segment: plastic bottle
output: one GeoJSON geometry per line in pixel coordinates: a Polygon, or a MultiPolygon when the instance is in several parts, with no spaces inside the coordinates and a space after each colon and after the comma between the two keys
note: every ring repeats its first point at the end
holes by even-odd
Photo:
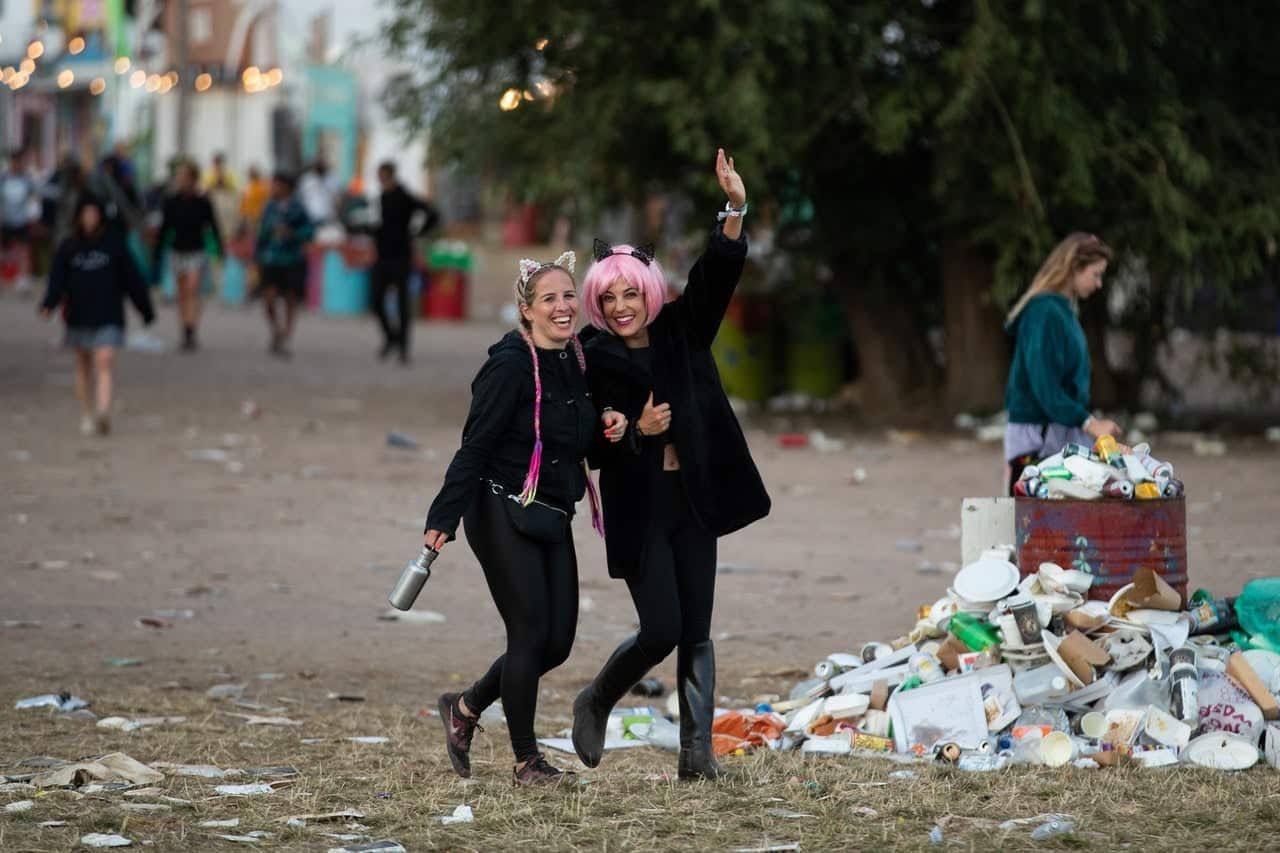
{"type": "Polygon", "coordinates": [[[1000,636],[994,627],[970,614],[961,612],[954,615],[950,620],[948,630],[971,650],[980,652],[999,645],[1000,636]]]}
{"type": "Polygon", "coordinates": [[[1021,705],[1026,706],[1040,705],[1051,699],[1062,696],[1069,692],[1069,686],[1066,678],[1055,664],[1050,663],[1042,666],[1020,672],[1014,677],[1013,686],[1015,695],[1021,705]]]}
{"type": "Polygon", "coordinates": [[[1076,824],[1072,819],[1065,817],[1052,819],[1031,831],[1030,838],[1035,841],[1044,841],[1055,837],[1072,834],[1076,829],[1076,824]]]}

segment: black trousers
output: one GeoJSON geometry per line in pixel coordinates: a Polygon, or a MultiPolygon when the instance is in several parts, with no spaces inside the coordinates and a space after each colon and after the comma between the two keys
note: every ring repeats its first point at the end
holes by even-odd
{"type": "Polygon", "coordinates": [[[378,258],[371,271],[370,276],[372,308],[381,328],[386,347],[398,346],[403,354],[408,354],[410,335],[413,323],[410,301],[409,284],[410,262],[407,258],[378,258]],[[398,322],[393,325],[386,311],[386,293],[391,288],[397,289],[398,303],[398,322]]]}
{"type": "Polygon", "coordinates": [[[642,575],[626,580],[641,623],[637,643],[655,666],[678,646],[709,640],[716,575],[717,539],[696,522],[684,490],[679,470],[662,473],[654,502],[655,519],[642,575]]]}
{"type": "Polygon", "coordinates": [[[576,556],[571,535],[563,543],[547,544],[524,537],[511,526],[502,503],[507,497],[492,494],[486,485],[462,520],[468,543],[482,566],[492,596],[506,627],[506,650],[462,697],[470,710],[477,714],[501,697],[516,761],[524,761],[537,753],[534,723],[540,676],[567,660],[574,640],[578,611],[578,582],[576,556]]]}

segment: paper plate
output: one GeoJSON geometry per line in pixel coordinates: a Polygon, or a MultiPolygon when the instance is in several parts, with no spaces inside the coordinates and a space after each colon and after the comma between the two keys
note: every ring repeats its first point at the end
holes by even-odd
{"type": "Polygon", "coordinates": [[[953,601],[954,607],[954,611],[975,614],[987,614],[995,607],[995,602],[977,602],[971,601],[962,596],[952,587],[947,590],[953,601]]]}
{"type": "Polygon", "coordinates": [[[1073,671],[1058,653],[1058,646],[1063,640],[1047,630],[1042,630],[1042,635],[1045,651],[1053,662],[1062,672],[1070,683],[1077,688],[1085,687],[1084,683],[1073,671]]]}
{"type": "Polygon", "coordinates": [[[1212,732],[1200,736],[1190,741],[1183,752],[1185,759],[1197,765],[1214,769],[1234,771],[1245,770],[1256,764],[1259,759],[1259,752],[1254,744],[1241,737],[1221,732],[1212,732]]]}
{"type": "Polygon", "coordinates": [[[1127,597],[1129,592],[1133,589],[1134,584],[1130,583],[1120,588],[1110,599],[1107,606],[1108,611],[1115,617],[1123,618],[1130,608],[1127,597]]]}
{"type": "Polygon", "coordinates": [[[961,597],[971,602],[995,602],[1007,596],[1017,588],[1021,574],[1016,566],[1005,560],[984,557],[960,570],[955,577],[953,584],[956,593],[961,597]]]}

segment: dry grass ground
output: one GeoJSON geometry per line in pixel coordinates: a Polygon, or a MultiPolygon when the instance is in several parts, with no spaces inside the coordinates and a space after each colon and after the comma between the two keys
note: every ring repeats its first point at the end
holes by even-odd
{"type": "MultiPolygon", "coordinates": [[[[59,851],[72,849],[86,832],[118,833],[159,850],[235,849],[216,835],[266,830],[274,835],[253,845],[266,850],[315,850],[343,844],[320,833],[349,833],[397,840],[409,850],[505,850],[520,847],[543,850],[728,850],[798,843],[800,850],[933,849],[928,833],[942,822],[945,849],[1020,850],[1030,849],[1215,851],[1274,851],[1280,827],[1280,776],[1267,767],[1236,775],[1186,769],[1167,771],[1014,770],[991,774],[971,774],[932,765],[911,765],[915,779],[891,778],[905,766],[877,759],[819,758],[763,753],[729,762],[744,780],[723,786],[674,782],[672,754],[649,748],[609,753],[601,769],[583,772],[581,784],[571,789],[530,791],[511,788],[505,727],[496,724],[476,738],[474,779],[460,780],[449,771],[436,718],[371,704],[337,706],[318,697],[285,706],[301,728],[249,727],[226,713],[234,707],[207,699],[196,690],[133,690],[96,698],[99,715],[185,715],[187,723],[122,734],[44,711],[0,712],[0,752],[9,774],[23,772],[15,763],[36,753],[69,759],[122,751],[143,762],[213,764],[223,768],[292,765],[300,772],[292,785],[265,796],[233,798],[214,795],[215,785],[253,781],[248,777],[219,781],[169,775],[156,787],[190,803],[152,814],[123,810],[124,803],[162,802],[157,796],[130,798],[118,792],[81,796],[68,791],[6,791],[0,801],[36,800],[28,812],[0,815],[0,850],[59,851]],[[1030,839],[1031,826],[1001,831],[998,822],[1052,812],[1071,814],[1079,825],[1076,834],[1037,844],[1030,839]],[[286,827],[288,816],[348,809],[363,811],[362,828],[345,828],[341,822],[305,828],[286,827]],[[436,819],[464,803],[473,806],[475,822],[443,827],[436,819]],[[385,734],[390,744],[362,746],[345,737],[385,734]],[[201,821],[240,818],[235,829],[200,829],[201,821]],[[42,828],[40,822],[66,820],[66,827],[42,828]]],[[[547,708],[542,719],[563,724],[568,706],[547,708]]],[[[287,688],[265,688],[258,700],[291,693],[287,688]]],[[[563,766],[579,766],[575,759],[557,755],[563,766]]]]}

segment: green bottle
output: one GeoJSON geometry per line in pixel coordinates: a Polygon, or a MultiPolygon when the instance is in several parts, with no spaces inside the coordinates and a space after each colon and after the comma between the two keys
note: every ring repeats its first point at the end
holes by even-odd
{"type": "Polygon", "coordinates": [[[1000,637],[995,628],[986,622],[970,614],[961,612],[954,615],[949,622],[948,631],[973,651],[980,652],[999,645],[1000,637]]]}

